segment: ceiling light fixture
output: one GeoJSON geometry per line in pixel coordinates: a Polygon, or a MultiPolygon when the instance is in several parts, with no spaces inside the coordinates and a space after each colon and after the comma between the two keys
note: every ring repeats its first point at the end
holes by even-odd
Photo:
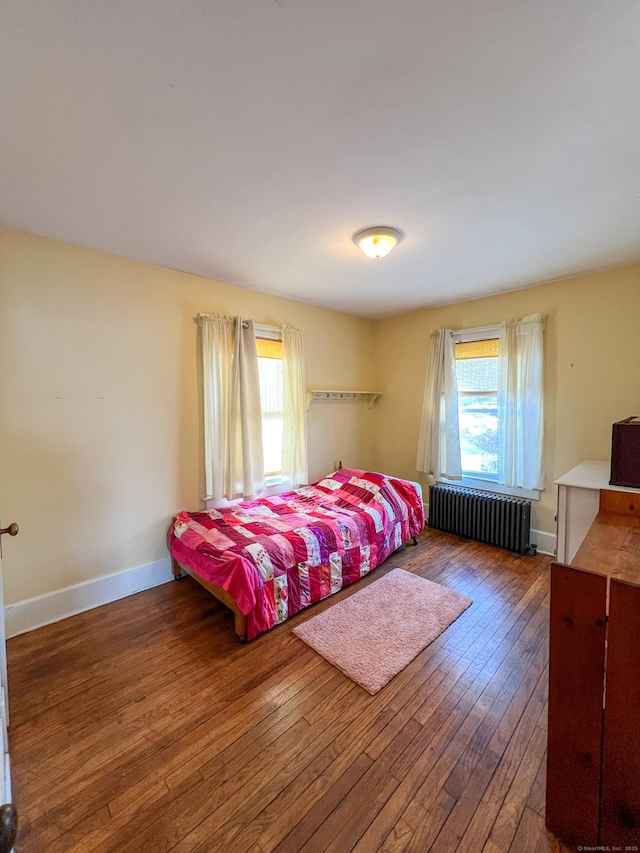
{"type": "Polygon", "coordinates": [[[362,230],[356,233],[353,237],[353,242],[369,257],[377,261],[388,254],[400,240],[401,234],[397,229],[379,226],[362,230]]]}

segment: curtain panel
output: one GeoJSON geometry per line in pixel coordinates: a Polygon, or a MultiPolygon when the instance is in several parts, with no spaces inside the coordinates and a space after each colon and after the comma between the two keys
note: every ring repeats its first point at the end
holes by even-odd
{"type": "Polygon", "coordinates": [[[502,323],[500,329],[500,383],[498,391],[499,482],[509,487],[542,490],[545,484],[544,446],[543,346],[544,321],[539,313],[522,319],[502,323]]]}
{"type": "Polygon", "coordinates": [[[226,487],[226,491],[236,497],[251,498],[264,490],[264,464],[262,434],[262,411],[254,324],[253,320],[243,322],[240,317],[236,317],[230,426],[230,458],[226,487]]]}
{"type": "Polygon", "coordinates": [[[199,315],[198,320],[201,331],[201,347],[203,380],[205,479],[206,493],[208,497],[223,498],[225,492],[226,470],[229,453],[229,409],[231,397],[233,355],[235,331],[235,323],[233,319],[217,315],[199,315]]]}
{"type": "Polygon", "coordinates": [[[443,476],[449,479],[462,479],[458,419],[458,399],[453,331],[448,328],[432,332],[430,358],[426,382],[418,447],[417,470],[438,477],[443,476]]]}
{"type": "Polygon", "coordinates": [[[230,318],[219,315],[199,315],[202,339],[205,458],[205,477],[207,497],[214,499],[251,498],[264,489],[264,471],[260,396],[254,326],[253,321],[243,322],[240,317],[230,318]]]}
{"type": "Polygon", "coordinates": [[[285,324],[282,328],[283,385],[283,437],[282,460],[282,484],[294,486],[308,483],[307,425],[306,408],[306,386],[302,332],[285,324]]]}

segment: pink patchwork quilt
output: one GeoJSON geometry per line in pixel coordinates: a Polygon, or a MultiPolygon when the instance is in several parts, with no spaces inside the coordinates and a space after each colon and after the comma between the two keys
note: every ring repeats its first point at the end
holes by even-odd
{"type": "Polygon", "coordinates": [[[421,497],[413,483],[376,473],[343,468],[315,483],[280,495],[243,502],[225,509],[178,514],[169,535],[170,550],[175,559],[206,580],[224,588],[234,599],[247,617],[247,635],[249,639],[285,620],[303,608],[336,592],[374,569],[407,540],[419,533],[424,526],[424,511],[421,497]]]}

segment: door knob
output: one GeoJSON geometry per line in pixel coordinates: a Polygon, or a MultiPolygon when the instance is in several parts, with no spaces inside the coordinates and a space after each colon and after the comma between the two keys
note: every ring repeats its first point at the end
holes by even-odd
{"type": "Polygon", "coordinates": [[[13,846],[17,832],[18,824],[17,812],[13,804],[0,805],[0,853],[13,850],[13,846]]]}
{"type": "Polygon", "coordinates": [[[17,535],[19,531],[19,527],[17,523],[12,523],[6,528],[0,529],[0,536],[6,533],[12,536],[17,535]]]}

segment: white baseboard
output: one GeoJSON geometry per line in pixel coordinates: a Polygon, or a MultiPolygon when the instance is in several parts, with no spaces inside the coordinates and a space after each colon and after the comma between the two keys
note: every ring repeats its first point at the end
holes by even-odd
{"type": "MultiPolygon", "coordinates": [[[[16,603],[5,606],[6,637],[10,638],[120,599],[132,594],[160,585],[173,579],[170,557],[111,575],[82,583],[16,603]]],[[[553,556],[556,548],[556,534],[531,529],[531,540],[536,543],[538,552],[553,556]]],[[[425,504],[425,518],[428,518],[428,504],[425,504]]]]}
{"type": "Polygon", "coordinates": [[[9,605],[4,608],[7,639],[40,627],[92,609],[172,580],[171,559],[168,557],[149,564],[133,568],[111,575],[88,581],[9,605]]]}
{"type": "Polygon", "coordinates": [[[546,555],[555,556],[556,550],[556,534],[534,529],[532,528],[530,532],[530,541],[536,544],[537,552],[546,555]]]}

